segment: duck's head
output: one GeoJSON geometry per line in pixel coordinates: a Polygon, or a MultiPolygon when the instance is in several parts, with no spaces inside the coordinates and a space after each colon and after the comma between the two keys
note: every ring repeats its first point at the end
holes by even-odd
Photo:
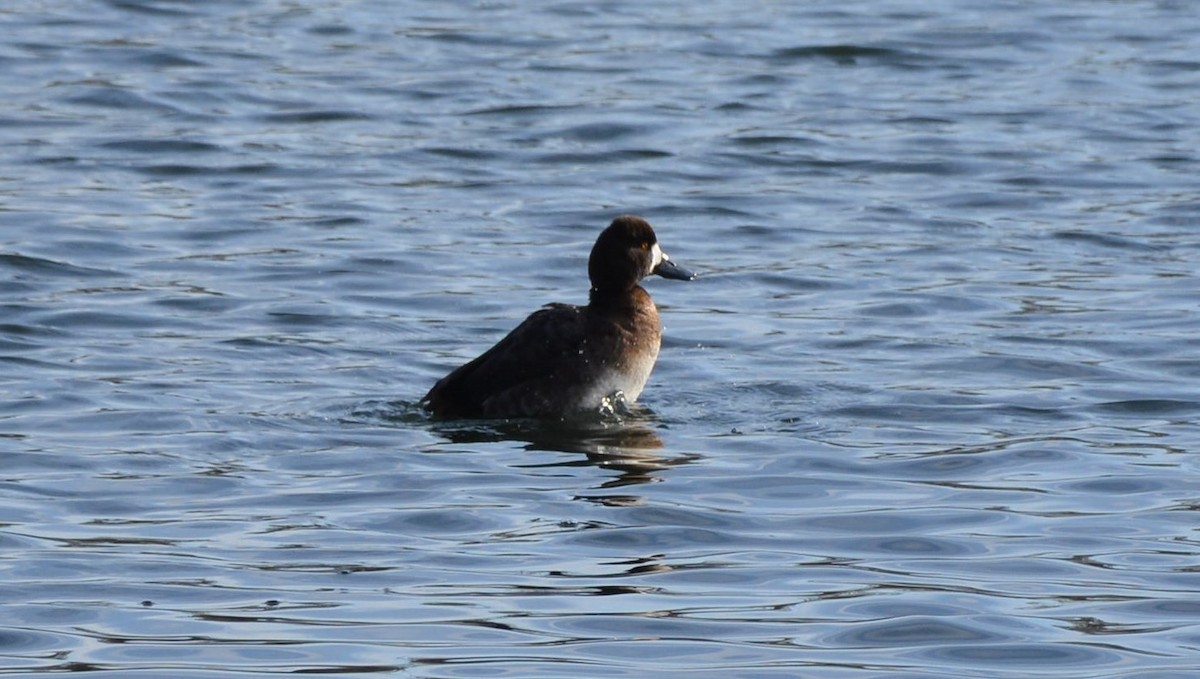
{"type": "Polygon", "coordinates": [[[654,230],[645,219],[632,215],[623,215],[616,218],[599,236],[590,254],[588,270],[593,292],[622,292],[630,290],[643,278],[651,274],[677,280],[691,280],[696,277],[694,273],[675,264],[659,246],[654,230]]]}

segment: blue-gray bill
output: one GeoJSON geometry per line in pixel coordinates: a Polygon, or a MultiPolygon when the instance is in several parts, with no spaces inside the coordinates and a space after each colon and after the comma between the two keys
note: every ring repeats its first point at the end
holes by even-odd
{"type": "Polygon", "coordinates": [[[652,273],[668,279],[683,280],[693,280],[697,276],[694,272],[679,266],[670,260],[664,255],[662,260],[652,272],[652,273]]]}

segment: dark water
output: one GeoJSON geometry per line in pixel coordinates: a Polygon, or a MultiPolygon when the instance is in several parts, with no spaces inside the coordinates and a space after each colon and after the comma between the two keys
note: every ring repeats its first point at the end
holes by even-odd
{"type": "Polygon", "coordinates": [[[916,677],[1193,678],[1200,658],[1200,368],[1196,262],[1200,253],[1200,13],[1186,1],[441,3],[121,0],[47,3],[19,0],[0,7],[0,666],[0,673],[87,672],[106,677],[225,677],[299,673],[423,677],[916,677]],[[650,282],[667,324],[663,352],[638,414],[590,426],[430,424],[412,406],[436,378],[483,349],[541,303],[585,299],[584,258],[599,228],[620,211],[647,215],[673,258],[703,273],[695,283],[650,282]]]}

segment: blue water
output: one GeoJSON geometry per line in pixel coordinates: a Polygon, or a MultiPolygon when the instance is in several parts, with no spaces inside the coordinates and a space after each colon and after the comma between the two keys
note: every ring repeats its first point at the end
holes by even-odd
{"type": "Polygon", "coordinates": [[[1200,354],[1196,262],[1200,255],[1200,16],[1191,2],[654,2],[446,3],[122,0],[18,2],[0,8],[0,647],[0,674],[87,672],[98,677],[242,677],[283,674],[422,677],[792,677],[1178,679],[1195,676],[1200,649],[1200,354]],[[543,302],[586,299],[586,255],[599,229],[622,211],[646,215],[673,259],[702,273],[695,282],[648,281],[666,323],[663,351],[636,413],[590,425],[431,423],[414,405],[436,379],[487,347],[543,302]]]}

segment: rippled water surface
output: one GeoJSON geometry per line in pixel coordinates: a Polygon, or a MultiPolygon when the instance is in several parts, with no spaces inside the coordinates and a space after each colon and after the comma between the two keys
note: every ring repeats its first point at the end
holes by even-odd
{"type": "Polygon", "coordinates": [[[1200,256],[1200,14],[1190,1],[607,2],[481,3],[112,0],[14,1],[0,12],[0,673],[87,672],[103,677],[228,677],[294,673],[423,677],[865,677],[1181,679],[1194,676],[1200,651],[1200,379],[1197,261],[1200,256]],[[636,413],[588,424],[431,423],[414,404],[439,376],[483,350],[541,303],[586,299],[585,257],[599,229],[620,212],[645,214],[676,261],[702,272],[696,282],[649,281],[666,323],[662,355],[636,413]]]}

